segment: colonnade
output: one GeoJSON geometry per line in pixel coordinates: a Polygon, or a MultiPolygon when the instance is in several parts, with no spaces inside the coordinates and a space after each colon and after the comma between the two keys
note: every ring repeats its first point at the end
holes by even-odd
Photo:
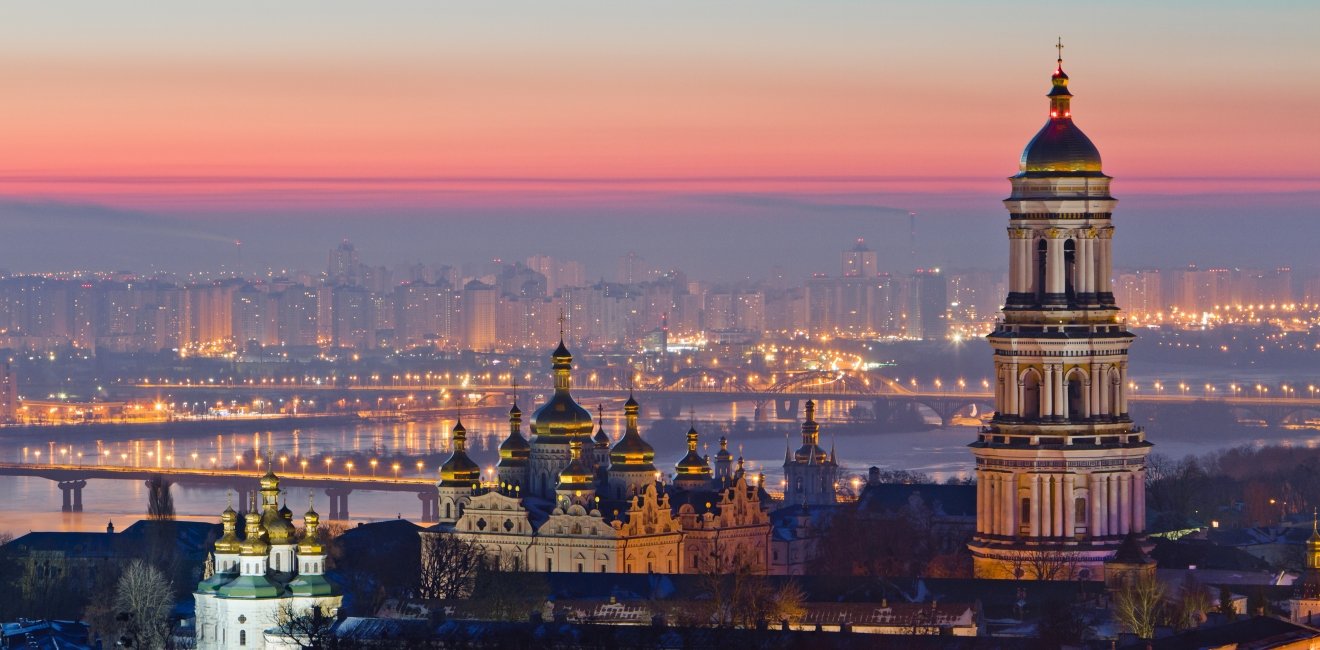
{"type": "Polygon", "coordinates": [[[1128,402],[1126,393],[1127,363],[1105,363],[1095,362],[1068,368],[1062,363],[1046,363],[1042,366],[1023,369],[1016,360],[1001,363],[1000,379],[996,387],[996,408],[1001,414],[1022,417],[1065,419],[1101,417],[1120,417],[1128,414],[1128,402]],[[1082,383],[1079,402],[1075,405],[1070,403],[1069,395],[1073,383],[1082,383]]]}
{"type": "Polygon", "coordinates": [[[1085,296],[1094,302],[1093,296],[1112,293],[1112,263],[1111,248],[1112,227],[1091,229],[1067,230],[1054,228],[1041,232],[1026,228],[1010,228],[1010,246],[1009,293],[1048,296],[1065,294],[1067,282],[1067,272],[1065,260],[1065,246],[1068,241],[1074,242],[1074,258],[1073,287],[1075,294],[1085,296]],[[1045,268],[1041,269],[1037,253],[1039,242],[1045,242],[1045,268]],[[1037,286],[1041,277],[1045,286],[1037,286]]]}
{"type": "Polygon", "coordinates": [[[978,469],[977,533],[1009,537],[1044,537],[1065,538],[1083,534],[1094,537],[1126,535],[1130,532],[1143,533],[1145,517],[1144,470],[1124,470],[1083,473],[1043,473],[1032,472],[1018,473],[986,469],[978,469]]]}

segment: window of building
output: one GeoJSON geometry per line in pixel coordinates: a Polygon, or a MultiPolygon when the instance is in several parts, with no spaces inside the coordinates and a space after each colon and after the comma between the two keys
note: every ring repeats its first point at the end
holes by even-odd
{"type": "Polygon", "coordinates": [[[1030,498],[1022,498],[1020,512],[1022,522],[1031,522],[1031,505],[1030,498]]]}
{"type": "Polygon", "coordinates": [[[246,630],[240,630],[239,641],[239,646],[246,646],[246,630]]]}
{"type": "Polygon", "coordinates": [[[1087,517],[1088,511],[1086,498],[1082,497],[1077,497],[1075,500],[1075,519],[1077,524],[1082,525],[1087,524],[1087,517]]]}

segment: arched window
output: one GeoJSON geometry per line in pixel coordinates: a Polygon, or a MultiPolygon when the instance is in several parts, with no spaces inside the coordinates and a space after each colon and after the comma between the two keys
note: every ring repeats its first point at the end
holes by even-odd
{"type": "Polygon", "coordinates": [[[1039,418],[1041,411],[1041,401],[1040,378],[1039,373],[1034,369],[1029,369],[1022,375],[1022,399],[1020,407],[1022,417],[1028,419],[1039,418]]]}
{"type": "Polygon", "coordinates": [[[1067,376],[1066,383],[1067,405],[1067,418],[1072,419],[1079,419],[1087,415],[1086,408],[1086,390],[1084,376],[1080,371],[1075,370],[1067,376]]]}
{"type": "Polygon", "coordinates": [[[279,553],[277,552],[274,556],[275,563],[274,570],[279,572],[281,569],[281,558],[279,553]]]}
{"type": "Polygon", "coordinates": [[[239,646],[246,646],[246,630],[240,630],[239,641],[239,646]]]}

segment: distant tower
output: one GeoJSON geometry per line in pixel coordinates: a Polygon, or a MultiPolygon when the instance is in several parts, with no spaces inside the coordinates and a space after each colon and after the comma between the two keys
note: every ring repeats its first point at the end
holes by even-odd
{"type": "Polygon", "coordinates": [[[595,476],[584,457],[584,441],[574,438],[569,444],[572,456],[570,463],[559,474],[556,490],[558,505],[566,511],[572,505],[577,505],[588,511],[595,510],[595,476]]]}
{"type": "Polygon", "coordinates": [[[976,460],[978,505],[977,530],[971,544],[976,578],[1011,578],[1034,569],[1021,559],[1035,553],[1058,553],[1077,569],[1047,576],[1021,575],[1029,579],[1102,579],[1102,561],[1115,554],[1127,535],[1145,530],[1144,466],[1151,446],[1127,414],[1127,351],[1132,340],[1113,297],[1110,285],[1113,200],[1096,146],[1072,123],[1067,75],[1062,71],[1061,56],[1053,77],[1048,120],[1021,155],[1020,173],[1011,178],[1012,194],[1004,203],[1010,214],[1010,283],[1002,321],[988,337],[994,353],[997,410],[990,424],[971,446],[976,460]]]}
{"type": "Polygon", "coordinates": [[[560,474],[571,461],[570,441],[577,440],[590,445],[593,431],[593,423],[590,414],[571,397],[572,355],[561,340],[552,357],[552,369],[555,388],[554,393],[547,402],[537,409],[532,418],[531,428],[534,434],[531,444],[528,478],[530,485],[524,486],[523,494],[550,501],[557,500],[556,485],[560,474]]]}
{"type": "Polygon", "coordinates": [[[795,452],[786,451],[784,470],[786,482],[785,506],[834,504],[837,499],[836,485],[838,473],[838,466],[835,458],[819,446],[819,425],[814,418],[815,404],[809,399],[805,405],[806,414],[802,427],[802,446],[795,452]]]}

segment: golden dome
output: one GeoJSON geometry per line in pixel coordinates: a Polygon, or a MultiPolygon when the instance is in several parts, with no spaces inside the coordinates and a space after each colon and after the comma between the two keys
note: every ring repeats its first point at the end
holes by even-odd
{"type": "Polygon", "coordinates": [[[296,536],[296,530],[291,521],[285,519],[278,510],[271,506],[266,506],[261,516],[261,524],[266,533],[267,539],[271,545],[292,544],[296,536]]]}
{"type": "Polygon", "coordinates": [[[480,467],[468,457],[465,450],[466,442],[466,430],[459,420],[453,430],[454,451],[450,458],[440,467],[440,485],[447,487],[471,487],[480,481],[480,467]]]}
{"type": "Polygon", "coordinates": [[[575,402],[570,393],[571,383],[572,357],[562,340],[552,355],[552,364],[555,388],[553,396],[534,413],[532,420],[532,431],[535,435],[536,442],[547,444],[567,444],[569,439],[577,437],[590,437],[593,429],[592,419],[588,411],[575,402]]]}
{"type": "Polygon", "coordinates": [[[655,454],[653,447],[641,437],[638,428],[639,406],[631,394],[625,405],[626,424],[625,433],[610,451],[610,471],[642,471],[655,472],[654,462],[655,454]]]}
{"type": "Polygon", "coordinates": [[[268,554],[270,546],[266,538],[266,532],[262,526],[262,516],[254,511],[246,514],[245,538],[240,545],[240,554],[244,556],[263,556],[268,554]]]}
{"type": "Polygon", "coordinates": [[[297,549],[299,555],[316,555],[323,554],[324,550],[319,537],[319,516],[310,503],[310,495],[309,498],[309,510],[304,514],[305,532],[303,539],[299,543],[297,549]]]}
{"type": "Polygon", "coordinates": [[[225,554],[234,554],[240,552],[241,543],[236,534],[237,528],[237,513],[230,504],[221,515],[221,520],[223,532],[222,536],[215,542],[214,547],[216,553],[225,554]]]}
{"type": "Polygon", "coordinates": [[[1050,112],[1046,123],[1023,150],[1019,163],[1020,175],[1067,175],[1096,176],[1101,175],[1101,158],[1098,150],[1088,137],[1073,123],[1070,107],[1071,94],[1068,88],[1068,76],[1062,70],[1061,61],[1052,76],[1052,88],[1048,96],[1050,100],[1050,112]]]}
{"type": "Polygon", "coordinates": [[[521,432],[521,412],[515,403],[510,411],[510,434],[501,444],[498,451],[500,459],[498,463],[499,467],[520,467],[526,465],[530,455],[530,445],[521,432]]]}
{"type": "Polygon", "coordinates": [[[676,465],[676,473],[681,477],[704,477],[708,478],[712,475],[712,471],[707,461],[697,451],[699,435],[694,426],[686,433],[688,452],[676,465]]]}
{"type": "Polygon", "coordinates": [[[583,444],[581,440],[571,440],[570,445],[572,457],[571,462],[560,472],[557,490],[587,490],[593,488],[594,474],[582,459],[583,444]]]}

